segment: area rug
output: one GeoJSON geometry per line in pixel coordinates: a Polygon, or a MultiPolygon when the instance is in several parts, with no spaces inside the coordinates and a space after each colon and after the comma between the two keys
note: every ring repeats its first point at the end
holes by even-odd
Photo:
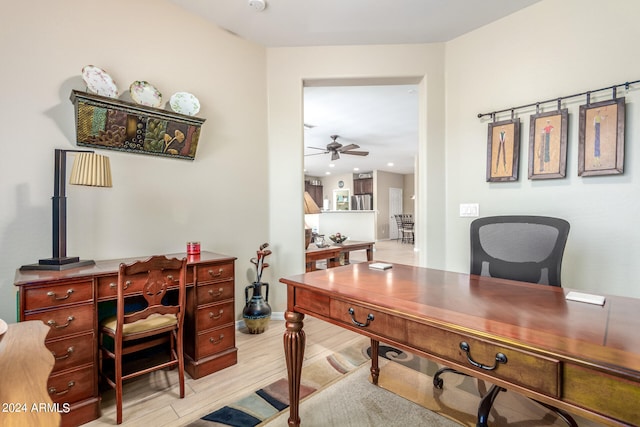
{"type": "MultiPolygon", "coordinates": [[[[368,345],[349,347],[324,359],[304,367],[302,371],[300,416],[304,427],[324,427],[329,426],[352,427],[420,425],[438,427],[468,426],[475,427],[477,410],[481,396],[490,388],[491,384],[469,377],[449,373],[443,375],[444,389],[438,389],[433,386],[432,377],[440,366],[426,359],[380,344],[380,374],[378,387],[371,385],[369,370],[370,362],[368,345]]],[[[232,404],[219,409],[192,423],[189,427],[216,427],[221,426],[244,427],[286,427],[289,414],[288,407],[288,385],[285,377],[274,383],[247,396],[232,404]]],[[[505,392],[498,395],[488,422],[491,427],[514,425],[521,427],[548,426],[567,426],[564,422],[536,403],[516,393],[505,392]]],[[[600,425],[575,416],[579,426],[595,427],[600,425]]]]}

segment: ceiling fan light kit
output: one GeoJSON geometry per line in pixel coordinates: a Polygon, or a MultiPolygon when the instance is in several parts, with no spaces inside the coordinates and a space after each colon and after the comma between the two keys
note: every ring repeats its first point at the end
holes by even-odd
{"type": "MultiPolygon", "coordinates": [[[[337,142],[338,135],[331,135],[332,142],[327,145],[326,148],[308,147],[312,149],[323,150],[323,153],[316,153],[319,154],[326,154],[331,153],[331,160],[336,160],[340,159],[340,154],[356,155],[361,156],[366,156],[370,153],[367,151],[352,151],[361,147],[356,144],[349,144],[344,147],[341,143],[337,142]]],[[[311,155],[317,155],[315,154],[308,154],[311,155]]]]}

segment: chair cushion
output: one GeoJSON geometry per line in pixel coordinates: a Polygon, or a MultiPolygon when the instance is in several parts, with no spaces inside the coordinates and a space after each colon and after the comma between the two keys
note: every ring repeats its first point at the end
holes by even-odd
{"type": "MultiPolygon", "coordinates": [[[[123,332],[124,335],[133,334],[150,331],[156,329],[160,329],[177,324],[177,318],[175,314],[166,314],[162,315],[155,313],[148,316],[148,318],[139,320],[135,322],[124,325],[123,332]]],[[[112,316],[105,319],[102,323],[103,328],[109,329],[115,333],[116,323],[116,316],[112,316]]]]}

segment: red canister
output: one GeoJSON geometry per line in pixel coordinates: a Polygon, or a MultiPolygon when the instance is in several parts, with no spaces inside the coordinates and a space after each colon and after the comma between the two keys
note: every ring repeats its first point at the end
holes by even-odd
{"type": "Polygon", "coordinates": [[[200,242],[187,242],[187,254],[190,255],[200,254],[200,242]]]}

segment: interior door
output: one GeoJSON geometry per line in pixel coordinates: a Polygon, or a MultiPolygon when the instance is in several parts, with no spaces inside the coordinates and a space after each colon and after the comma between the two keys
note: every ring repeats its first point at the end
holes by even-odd
{"type": "Polygon", "coordinates": [[[403,191],[401,188],[397,188],[389,187],[389,216],[390,214],[389,223],[389,239],[399,239],[399,234],[396,219],[395,221],[394,215],[403,213],[403,191]]]}

